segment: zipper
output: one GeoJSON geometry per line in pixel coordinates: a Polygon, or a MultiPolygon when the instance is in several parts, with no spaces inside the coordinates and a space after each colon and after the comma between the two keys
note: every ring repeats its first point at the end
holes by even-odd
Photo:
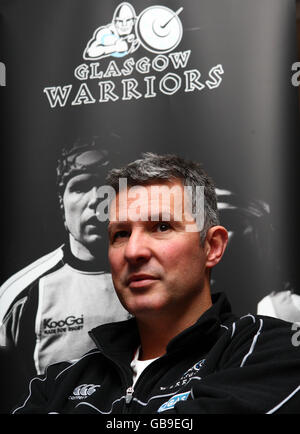
{"type": "Polygon", "coordinates": [[[127,388],[126,390],[126,388],[128,384],[127,380],[127,376],[125,375],[124,371],[121,366],[117,362],[107,355],[106,355],[97,341],[94,337],[92,333],[89,333],[89,334],[95,343],[97,347],[101,352],[102,356],[111,362],[117,369],[121,375],[121,380],[125,386],[126,387],[122,390],[125,390],[125,404],[130,403],[133,397],[132,395],[133,395],[134,390],[132,386],[127,388]]]}
{"type": "Polygon", "coordinates": [[[131,404],[133,399],[133,395],[137,388],[140,389],[140,385],[144,383],[144,379],[148,376],[148,372],[152,370],[155,365],[160,364],[162,360],[165,362],[165,360],[170,358],[170,354],[166,353],[162,356],[156,360],[152,362],[149,366],[147,366],[141,374],[137,381],[135,385],[135,390],[132,385],[127,388],[128,383],[127,378],[124,371],[120,365],[116,361],[112,359],[104,353],[101,347],[97,341],[94,337],[92,333],[89,333],[91,337],[96,344],[97,348],[101,351],[103,357],[109,360],[112,364],[116,366],[117,370],[120,372],[123,384],[124,384],[125,388],[123,389],[125,393],[125,401],[122,413],[127,415],[130,411],[131,404]]]}
{"type": "Polygon", "coordinates": [[[132,386],[131,386],[126,389],[126,388],[128,384],[126,376],[123,370],[119,364],[108,356],[106,354],[102,353],[102,355],[112,362],[116,367],[119,371],[123,380],[123,384],[125,385],[125,400],[124,411],[123,409],[122,413],[128,413],[128,408],[131,401],[132,401],[133,395],[134,390],[132,386]]]}
{"type": "Polygon", "coordinates": [[[127,388],[126,393],[125,401],[127,405],[130,404],[133,398],[134,389],[131,385],[131,387],[127,388]]]}
{"type": "Polygon", "coordinates": [[[130,411],[131,404],[134,396],[133,395],[137,389],[140,389],[140,384],[142,383],[143,385],[144,380],[148,375],[149,371],[154,368],[152,366],[161,363],[161,360],[167,358],[167,354],[165,354],[159,358],[151,363],[150,365],[145,368],[136,382],[135,387],[131,386],[127,388],[126,392],[125,403],[125,413],[129,413],[130,411]]]}

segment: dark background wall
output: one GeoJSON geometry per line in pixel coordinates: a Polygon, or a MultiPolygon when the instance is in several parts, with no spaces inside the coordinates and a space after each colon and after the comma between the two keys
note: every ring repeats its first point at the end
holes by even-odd
{"type": "MultiPolygon", "coordinates": [[[[96,28],[110,22],[119,1],[45,0],[10,0],[0,2],[1,33],[0,60],[5,62],[7,70],[7,86],[1,89],[1,105],[4,111],[1,119],[2,205],[2,251],[1,282],[32,261],[62,244],[65,236],[58,205],[55,182],[56,161],[62,146],[81,139],[96,137],[112,150],[116,164],[123,164],[138,157],[143,151],[174,152],[187,158],[201,161],[217,184],[222,222],[232,232],[227,254],[213,273],[213,290],[226,290],[237,313],[254,312],[258,300],[271,291],[292,288],[299,292],[296,257],[298,239],[296,202],[298,177],[297,168],[298,125],[299,121],[297,89],[291,85],[291,64],[297,60],[296,5],[293,0],[197,0],[160,1],[174,11],[183,6],[180,16],[184,33],[179,44],[172,52],[191,51],[186,67],[175,70],[171,63],[166,71],[150,71],[146,76],[155,75],[156,97],[103,102],[99,103],[99,80],[86,79],[86,83],[96,102],[91,104],[71,105],[81,83],[74,75],[75,68],[82,63],[91,64],[81,56],[85,47],[96,28]],[[183,86],[171,96],[159,91],[158,83],[168,71],[177,74],[184,84],[185,71],[195,69],[201,73],[201,80],[205,82],[212,67],[220,64],[223,68],[222,83],[216,88],[186,92],[183,86]],[[51,108],[44,88],[72,85],[70,98],[64,107],[51,108]]],[[[136,61],[145,56],[152,61],[157,55],[141,47],[131,56],[136,61]]],[[[156,5],[158,1],[130,1],[138,13],[150,6],[156,5]]],[[[121,66],[127,57],[100,59],[100,68],[106,69],[111,59],[121,66]]],[[[145,91],[144,75],[134,72],[128,77],[137,79],[141,93],[145,91]]],[[[116,84],[116,92],[120,95],[123,77],[109,77],[116,84]]]]}

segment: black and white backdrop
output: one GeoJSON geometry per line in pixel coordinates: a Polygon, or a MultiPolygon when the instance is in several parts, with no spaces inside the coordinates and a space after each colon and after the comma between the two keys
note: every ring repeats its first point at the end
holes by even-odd
{"type": "Polygon", "coordinates": [[[1,88],[1,184],[2,250],[1,283],[21,268],[60,245],[65,233],[59,210],[56,188],[56,160],[62,147],[78,140],[100,140],[114,153],[116,164],[123,164],[137,158],[143,152],[176,153],[189,159],[200,161],[216,183],[222,223],[230,230],[230,243],[224,258],[213,273],[213,291],[221,290],[227,293],[236,312],[242,314],[256,310],[257,302],[268,293],[290,287],[297,288],[297,222],[296,205],[298,176],[296,155],[298,139],[297,89],[291,85],[291,66],[296,60],[296,37],[295,4],[294,0],[130,0],[129,4],[137,17],[133,38],[127,40],[128,52],[92,53],[91,48],[98,31],[104,32],[117,17],[120,0],[1,0],[0,60],[6,64],[6,86],[1,88]],[[160,13],[166,25],[160,33],[153,30],[151,24],[160,13]]]}

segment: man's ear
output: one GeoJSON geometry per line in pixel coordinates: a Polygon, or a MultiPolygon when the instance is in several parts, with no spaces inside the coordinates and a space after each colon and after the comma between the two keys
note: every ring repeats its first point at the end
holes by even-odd
{"type": "Polygon", "coordinates": [[[206,267],[211,268],[218,264],[222,257],[226,248],[228,240],[228,233],[226,229],[222,226],[212,226],[207,232],[206,238],[204,246],[204,250],[207,258],[206,261],[206,267]]]}

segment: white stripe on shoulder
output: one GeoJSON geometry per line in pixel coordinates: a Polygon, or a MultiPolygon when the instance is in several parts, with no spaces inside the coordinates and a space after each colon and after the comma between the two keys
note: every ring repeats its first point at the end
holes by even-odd
{"type": "Polygon", "coordinates": [[[252,314],[248,313],[248,314],[241,317],[239,318],[241,319],[249,317],[253,318],[252,319],[254,324],[256,321],[256,320],[254,316],[252,314]]]}
{"type": "Polygon", "coordinates": [[[43,378],[35,377],[30,381],[29,386],[29,394],[27,398],[25,400],[24,404],[17,408],[11,413],[14,414],[19,410],[25,407],[27,403],[31,396],[32,392],[32,385],[33,381],[37,380],[38,381],[44,382],[47,378],[47,376],[46,376],[43,378]]]}
{"type": "Polygon", "coordinates": [[[39,294],[39,300],[35,321],[35,336],[36,334],[35,346],[33,356],[34,361],[37,374],[40,375],[43,373],[41,368],[40,365],[40,358],[41,340],[40,325],[42,322],[42,305],[43,305],[42,301],[44,297],[44,287],[45,277],[44,277],[39,280],[38,290],[39,294]]]}
{"type": "Polygon", "coordinates": [[[44,256],[35,261],[9,278],[0,288],[0,326],[9,307],[16,297],[29,285],[36,279],[41,275],[49,270],[57,264],[63,257],[63,250],[61,245],[59,248],[44,256]]]}
{"type": "Polygon", "coordinates": [[[245,355],[240,366],[241,367],[243,367],[245,364],[248,358],[253,352],[258,338],[261,332],[263,324],[263,320],[261,318],[260,320],[260,324],[259,328],[252,341],[249,352],[245,355]]]}
{"type": "Polygon", "coordinates": [[[232,325],[232,329],[231,338],[232,338],[235,332],[236,328],[236,324],[234,321],[232,325]]]}
{"type": "Polygon", "coordinates": [[[297,393],[300,391],[300,384],[295,390],[282,401],[277,405],[266,413],[267,414],[272,414],[274,413],[280,408],[288,401],[297,393]]]}
{"type": "MultiPolygon", "coordinates": [[[[232,323],[232,327],[231,338],[232,338],[235,332],[236,326],[235,322],[232,323]]],[[[228,329],[230,328],[222,324],[220,324],[220,327],[222,327],[226,329],[226,330],[230,330],[228,329]]]]}
{"type": "MultiPolygon", "coordinates": [[[[66,371],[72,367],[86,357],[96,354],[101,353],[97,348],[94,349],[90,351],[91,352],[85,354],[80,358],[72,362],[68,362],[71,364],[65,368],[60,372],[59,372],[55,378],[55,380],[66,371]]],[[[56,362],[59,363],[61,362],[56,362]]],[[[49,366],[51,366],[50,364],[49,366]]]]}

